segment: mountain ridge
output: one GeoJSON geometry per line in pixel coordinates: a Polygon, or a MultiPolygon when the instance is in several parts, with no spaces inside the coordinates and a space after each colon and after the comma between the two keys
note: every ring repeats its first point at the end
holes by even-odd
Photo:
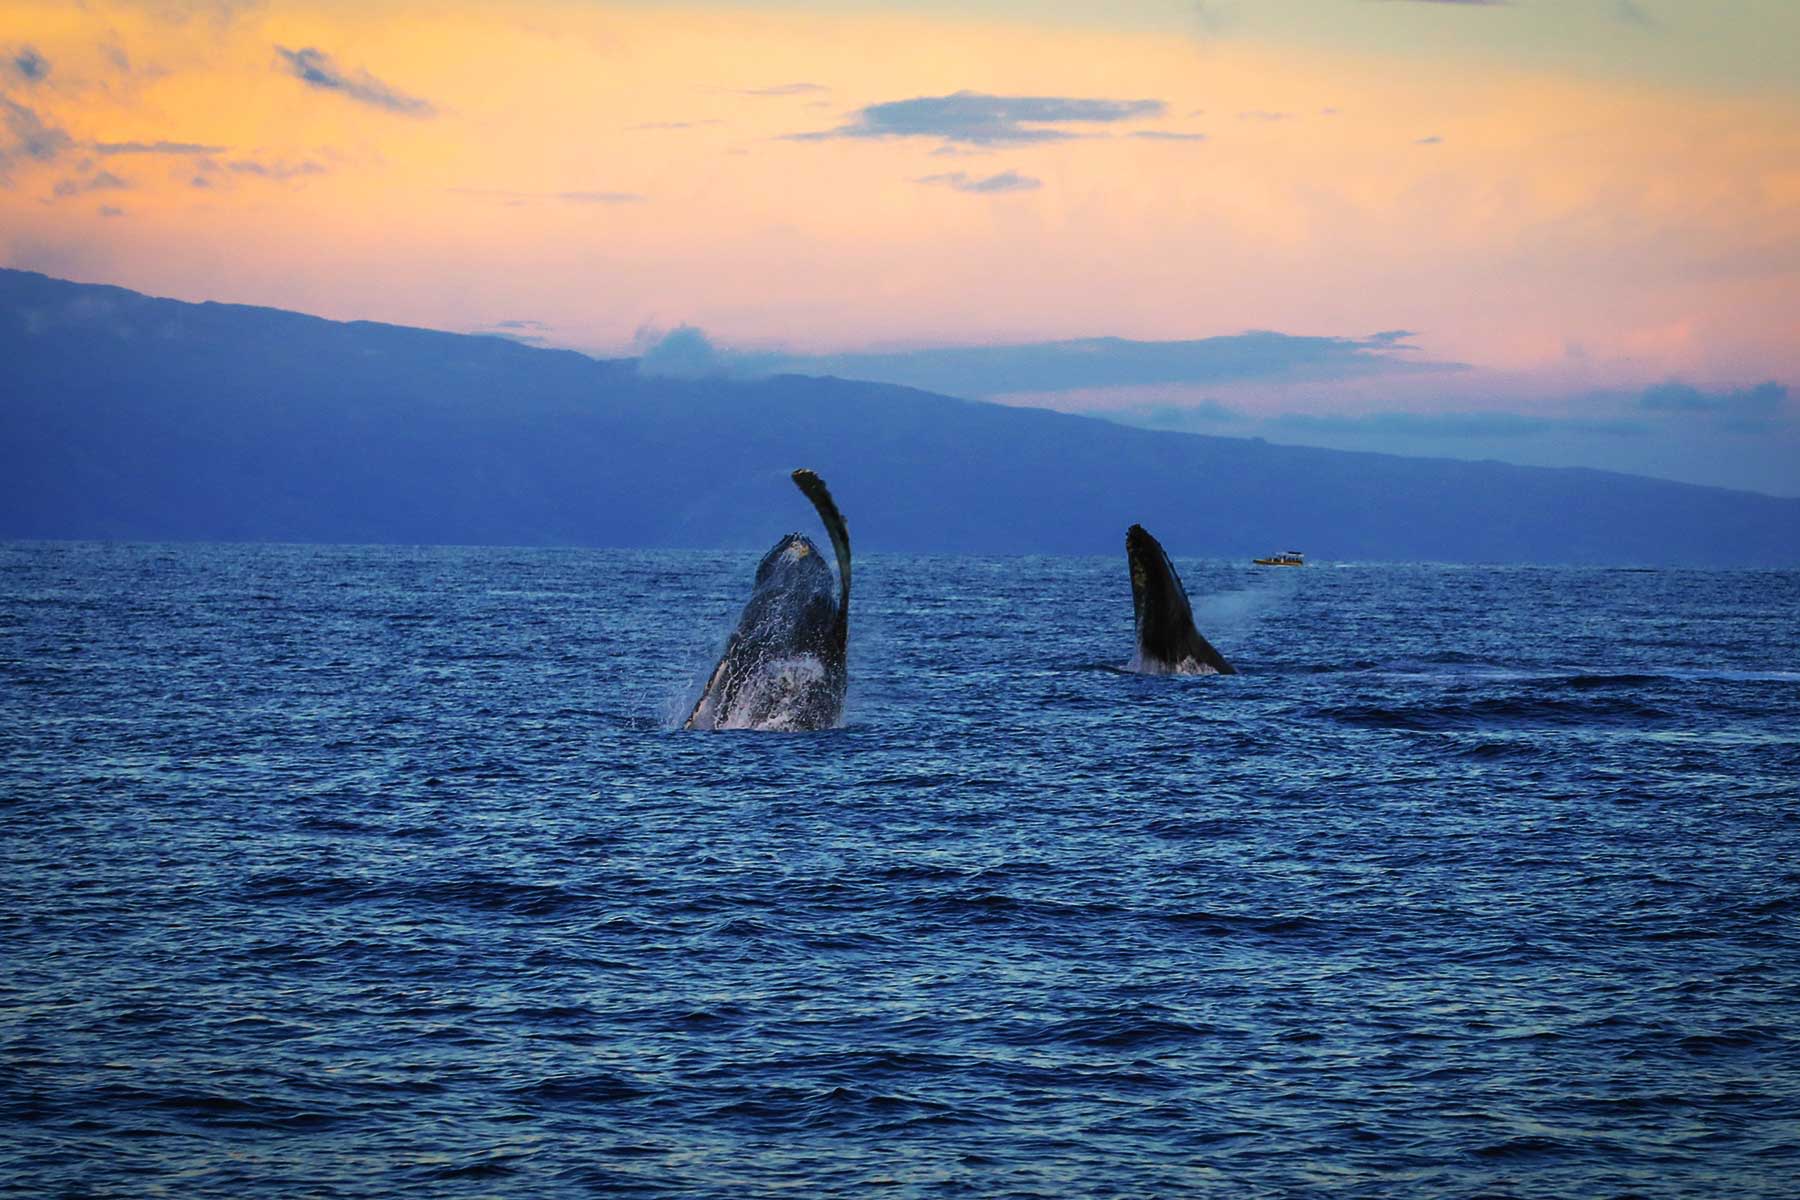
{"type": "Polygon", "coordinates": [[[0,269],[0,537],[762,548],[807,512],[785,480],[793,466],[813,466],[834,485],[860,549],[981,553],[1112,553],[1131,522],[1145,523],[1178,556],[1238,556],[1296,544],[1322,559],[1569,562],[1781,566],[1800,564],[1800,500],[1581,467],[1545,467],[1291,446],[1262,440],[1135,428],[1080,415],[1014,407],[835,377],[673,378],[640,375],[635,359],[606,359],[504,339],[364,321],[343,322],[261,306],[177,301],[0,269]]]}

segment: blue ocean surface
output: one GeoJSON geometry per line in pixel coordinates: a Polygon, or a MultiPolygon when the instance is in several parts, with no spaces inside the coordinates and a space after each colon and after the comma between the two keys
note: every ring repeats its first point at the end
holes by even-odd
{"type": "Polygon", "coordinates": [[[1202,630],[1242,673],[1205,679],[1135,676],[1126,560],[858,556],[846,724],[821,734],[688,733],[677,728],[747,595],[756,553],[18,543],[0,545],[0,1195],[137,1197],[660,1196],[1794,1197],[1800,1175],[1800,573],[1327,564],[1296,570],[1178,559],[1202,630]]]}

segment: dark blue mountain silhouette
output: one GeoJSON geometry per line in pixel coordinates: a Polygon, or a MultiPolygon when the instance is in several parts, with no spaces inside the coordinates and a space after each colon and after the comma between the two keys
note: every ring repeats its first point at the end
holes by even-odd
{"type": "Polygon", "coordinates": [[[808,509],[785,477],[795,465],[820,470],[845,509],[858,549],[996,553],[1118,553],[1128,524],[1142,522],[1179,556],[1240,556],[1295,545],[1325,559],[1800,565],[1800,501],[1612,473],[1344,452],[1138,429],[1052,412],[969,402],[899,387],[829,378],[678,379],[641,377],[635,363],[525,347],[502,339],[317,318],[237,305],[184,303],[0,270],[0,537],[156,540],[250,540],[764,548],[789,527],[810,528],[808,509]]]}

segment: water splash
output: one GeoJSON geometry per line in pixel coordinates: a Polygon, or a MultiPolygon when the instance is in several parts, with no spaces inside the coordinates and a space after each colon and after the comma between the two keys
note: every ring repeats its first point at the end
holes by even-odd
{"type": "Polygon", "coordinates": [[[1133,655],[1125,669],[1132,673],[1157,676],[1171,675],[1192,676],[1205,676],[1222,674],[1209,664],[1201,662],[1191,657],[1185,657],[1178,663],[1173,664],[1154,658],[1146,659],[1140,650],[1133,655]]]}

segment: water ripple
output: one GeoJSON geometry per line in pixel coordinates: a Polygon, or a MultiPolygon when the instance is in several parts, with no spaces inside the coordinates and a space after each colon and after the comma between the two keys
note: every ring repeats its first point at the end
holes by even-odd
{"type": "Polygon", "coordinates": [[[0,1192],[23,1195],[340,1196],[1348,1196],[1789,1196],[1800,1171],[1800,804],[1800,574],[1393,566],[1267,574],[1220,562],[1180,564],[1216,642],[1244,672],[1225,679],[1149,679],[1129,674],[1130,607],[1122,560],[860,558],[846,727],[813,737],[695,736],[668,728],[715,657],[756,555],[433,548],[1,544],[0,557],[0,1192]]]}

